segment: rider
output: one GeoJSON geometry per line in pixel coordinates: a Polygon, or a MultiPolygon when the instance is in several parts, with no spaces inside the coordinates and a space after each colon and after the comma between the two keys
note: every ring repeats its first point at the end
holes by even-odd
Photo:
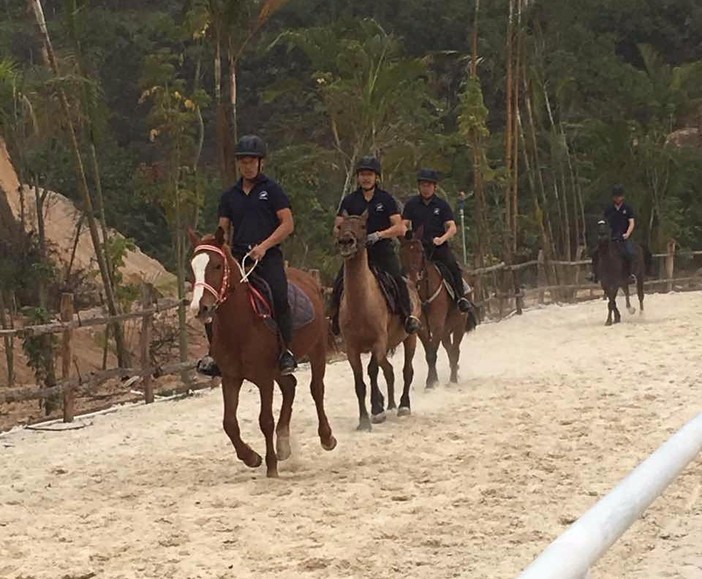
{"type": "Polygon", "coordinates": [[[423,241],[427,250],[429,258],[434,261],[443,263],[451,273],[450,283],[454,291],[457,306],[461,312],[468,312],[471,308],[471,304],[465,296],[464,284],[460,268],[450,247],[448,241],[456,235],[457,229],[452,210],[449,204],[444,200],[436,196],[436,191],[439,180],[437,171],[430,169],[422,169],[418,172],[417,181],[420,194],[409,199],[405,205],[402,217],[406,226],[416,232],[423,231],[423,241]]]}
{"type": "Polygon", "coordinates": [[[635,216],[633,208],[625,202],[623,185],[617,184],[612,187],[612,204],[607,207],[604,212],[604,219],[608,222],[613,240],[623,240],[623,255],[625,259],[627,278],[632,278],[632,264],[636,254],[636,248],[631,237],[635,227],[635,216]]]}
{"type": "MultiPolygon", "coordinates": [[[[391,239],[404,236],[405,227],[402,221],[397,201],[390,193],[377,187],[382,172],[380,162],[375,156],[366,156],[361,158],[356,168],[358,189],[344,198],[339,207],[334,228],[334,235],[338,235],[344,212],[350,215],[361,215],[368,210],[367,235],[366,243],[368,254],[369,264],[390,274],[395,280],[398,288],[401,314],[405,331],[410,334],[417,332],[420,325],[419,320],[411,314],[412,309],[406,280],[402,276],[399,260],[394,250],[391,239]]],[[[343,289],[343,266],[335,282],[332,297],[332,332],[339,335],[339,323],[338,319],[341,294],[343,289]]]]}
{"type": "MultiPolygon", "coordinates": [[[[219,206],[219,226],[225,230],[225,239],[233,238],[231,245],[234,256],[240,260],[248,253],[250,259],[259,261],[254,272],[267,282],[271,290],[276,319],[282,342],[282,351],[279,358],[279,369],[283,375],[292,374],[297,367],[296,361],[289,347],[292,340],[292,321],[288,298],[288,286],[283,255],[280,245],[294,230],[294,221],[289,199],[280,185],[262,173],[267,150],[265,142],[257,135],[249,135],[241,138],[237,144],[235,154],[240,177],[236,184],[221,195],[219,206]]],[[[209,355],[198,363],[198,370],[209,375],[218,375],[218,369],[209,355]]],[[[210,327],[206,333],[211,344],[212,332],[210,327]]]]}

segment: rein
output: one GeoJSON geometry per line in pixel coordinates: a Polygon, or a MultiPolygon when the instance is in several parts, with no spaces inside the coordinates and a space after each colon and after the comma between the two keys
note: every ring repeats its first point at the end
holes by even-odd
{"type": "MultiPolygon", "coordinates": [[[[216,246],[208,244],[203,244],[195,248],[193,252],[193,256],[205,251],[213,252],[223,258],[224,266],[224,273],[221,286],[218,292],[213,286],[204,281],[195,283],[193,289],[201,287],[215,297],[215,302],[214,307],[217,308],[227,299],[229,293],[231,280],[231,271],[229,259],[223,250],[216,246]]],[[[260,261],[254,260],[253,264],[247,272],[246,267],[246,260],[250,258],[250,252],[244,255],[241,264],[237,260],[233,260],[240,272],[241,276],[240,283],[249,283],[249,278],[260,261]]]]}

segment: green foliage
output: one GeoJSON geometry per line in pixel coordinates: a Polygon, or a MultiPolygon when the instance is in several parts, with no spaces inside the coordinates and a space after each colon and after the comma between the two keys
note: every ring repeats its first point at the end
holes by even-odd
{"type": "MultiPolygon", "coordinates": [[[[55,370],[55,357],[58,344],[58,339],[54,333],[37,336],[25,336],[22,340],[22,347],[27,359],[27,363],[33,371],[38,385],[51,386],[56,383],[55,370]]],[[[51,314],[43,307],[30,308],[27,312],[27,325],[39,325],[51,322],[51,314]]],[[[58,402],[57,397],[50,397],[44,400],[44,406],[47,416],[57,407],[58,402]]]]}

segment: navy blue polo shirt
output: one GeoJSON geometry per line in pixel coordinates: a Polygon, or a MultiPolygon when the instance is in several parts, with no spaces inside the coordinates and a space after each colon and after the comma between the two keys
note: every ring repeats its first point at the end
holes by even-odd
{"type": "MultiPolygon", "coordinates": [[[[337,215],[341,216],[345,210],[350,215],[360,216],[368,209],[367,233],[372,233],[385,230],[391,227],[391,216],[400,214],[398,204],[394,197],[389,193],[381,189],[376,188],[373,196],[368,202],[365,197],[363,190],[360,188],[348,195],[341,201],[337,215]]],[[[382,239],[375,245],[391,245],[391,239],[382,239]]]]}
{"type": "Polygon", "coordinates": [[[254,186],[248,194],[244,192],[241,179],[231,188],[223,193],[220,199],[218,215],[230,219],[233,229],[233,248],[238,249],[247,249],[264,241],[281,225],[276,212],[291,207],[289,199],[279,184],[260,173],[257,178],[254,186]]]}
{"type": "Polygon", "coordinates": [[[624,203],[618,208],[613,203],[605,210],[604,215],[605,220],[608,222],[613,236],[618,237],[622,236],[628,230],[629,222],[628,224],[629,219],[633,219],[635,216],[633,209],[628,204],[624,203]]]}
{"type": "Polygon", "coordinates": [[[445,223],[449,221],[454,221],[454,214],[449,204],[444,200],[434,195],[427,201],[423,199],[421,195],[417,195],[408,200],[406,204],[402,215],[403,219],[411,222],[413,231],[416,232],[423,228],[423,235],[422,237],[425,242],[431,243],[435,237],[441,237],[446,232],[445,223]]]}

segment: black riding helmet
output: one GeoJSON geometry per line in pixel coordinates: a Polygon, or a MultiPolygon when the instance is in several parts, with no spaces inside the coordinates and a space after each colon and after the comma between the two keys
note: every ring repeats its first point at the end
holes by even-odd
{"type": "Polygon", "coordinates": [[[374,156],[365,156],[360,159],[356,167],[356,174],[363,170],[367,170],[375,172],[380,178],[382,171],[381,164],[379,160],[374,156]]]}
{"type": "Polygon", "coordinates": [[[612,188],[611,192],[611,196],[614,197],[623,197],[624,195],[624,189],[623,185],[619,184],[615,184],[612,188]]]}
{"type": "Polygon", "coordinates": [[[261,159],[265,158],[267,154],[267,147],[263,139],[256,135],[247,135],[242,137],[241,137],[236,146],[235,155],[236,158],[247,157],[253,157],[261,159]]]}
{"type": "Polygon", "coordinates": [[[437,171],[432,169],[427,168],[423,168],[418,171],[417,177],[417,181],[420,182],[425,181],[423,182],[437,183],[440,181],[439,176],[437,171]]]}

